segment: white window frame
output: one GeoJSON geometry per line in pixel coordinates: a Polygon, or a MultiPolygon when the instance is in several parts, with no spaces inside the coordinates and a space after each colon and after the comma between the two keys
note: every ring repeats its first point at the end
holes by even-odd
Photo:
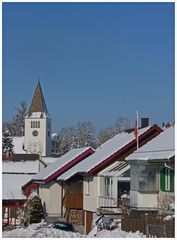
{"type": "Polygon", "coordinates": [[[86,195],[90,195],[90,182],[88,178],[86,181],[86,195]]]}

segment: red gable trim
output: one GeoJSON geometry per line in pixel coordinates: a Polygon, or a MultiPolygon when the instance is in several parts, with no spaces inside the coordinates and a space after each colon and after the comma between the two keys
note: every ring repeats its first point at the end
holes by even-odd
{"type": "Polygon", "coordinates": [[[88,150],[78,156],[74,159],[72,160],[68,163],[62,167],[50,176],[44,180],[45,183],[49,183],[52,180],[56,178],[62,174],[70,168],[72,167],[81,161],[85,158],[94,153],[94,150],[91,148],[88,149],[88,150]]]}
{"type": "Polygon", "coordinates": [[[26,188],[29,188],[27,187],[33,183],[31,182],[39,182],[41,181],[41,183],[47,183],[49,182],[63,173],[67,170],[72,167],[76,164],[83,160],[83,159],[87,157],[95,152],[92,148],[89,148],[89,149],[77,157],[61,168],[53,174],[47,178],[43,181],[44,180],[40,181],[42,180],[33,180],[33,179],[29,181],[29,182],[22,186],[23,191],[25,191],[26,188]]]}
{"type": "MultiPolygon", "coordinates": [[[[109,157],[104,160],[99,164],[92,168],[88,173],[89,174],[93,174],[97,172],[101,169],[107,164],[110,162],[111,165],[113,162],[112,160],[120,156],[124,153],[129,149],[135,146],[133,145],[136,145],[136,139],[133,140],[118,151],[109,157]]],[[[159,134],[164,131],[159,127],[157,125],[153,125],[152,127],[145,132],[139,136],[139,142],[145,139],[148,135],[154,133],[152,132],[157,132],[157,134],[159,134]]],[[[141,145],[141,146],[145,144],[146,143],[142,144],[141,145]]],[[[156,136],[152,137],[153,138],[156,136]]]]}

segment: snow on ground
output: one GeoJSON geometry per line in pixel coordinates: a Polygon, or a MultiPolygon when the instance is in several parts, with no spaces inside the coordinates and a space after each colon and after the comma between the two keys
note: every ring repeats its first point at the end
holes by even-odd
{"type": "Polygon", "coordinates": [[[92,230],[87,236],[87,237],[92,238],[146,238],[146,236],[142,233],[141,233],[138,231],[133,233],[131,232],[127,232],[123,231],[118,228],[114,230],[110,231],[110,230],[103,229],[103,230],[97,232],[97,227],[95,226],[92,230]]]}
{"type": "Polygon", "coordinates": [[[111,231],[107,230],[103,230],[99,232],[98,233],[95,237],[98,238],[146,238],[146,236],[142,233],[141,233],[138,231],[133,233],[131,232],[127,232],[120,230],[115,230],[111,231]]]}
{"type": "Polygon", "coordinates": [[[39,225],[37,224],[31,224],[29,227],[25,228],[18,228],[11,231],[6,231],[2,232],[3,239],[4,238],[79,238],[83,236],[79,233],[63,231],[54,228],[48,227],[39,227],[39,225]]]}
{"type": "Polygon", "coordinates": [[[99,231],[97,234],[97,227],[94,227],[92,231],[87,235],[81,235],[80,233],[76,232],[69,232],[63,231],[49,227],[40,227],[39,224],[31,224],[29,227],[25,228],[18,228],[14,230],[10,231],[6,231],[2,232],[3,239],[4,238],[87,238],[95,238],[93,237],[100,238],[143,238],[147,237],[138,231],[134,233],[121,231],[120,229],[112,230],[114,231],[105,230],[99,231]]]}

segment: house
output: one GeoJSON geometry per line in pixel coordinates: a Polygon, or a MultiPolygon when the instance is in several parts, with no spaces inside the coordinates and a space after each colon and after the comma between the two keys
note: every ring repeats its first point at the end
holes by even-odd
{"type": "MultiPolygon", "coordinates": [[[[37,173],[45,166],[45,162],[41,160],[41,156],[46,157],[51,155],[51,137],[52,121],[47,109],[41,86],[39,81],[38,81],[32,101],[31,105],[27,114],[25,118],[25,135],[20,137],[12,137],[14,147],[13,154],[3,154],[3,161],[2,189],[3,211],[3,223],[9,225],[15,225],[19,224],[17,217],[17,209],[23,207],[24,202],[26,198],[21,189],[24,184],[25,184],[37,173]]],[[[25,193],[27,196],[34,191],[38,191],[38,184],[32,183],[26,189],[25,193]]]]}
{"type": "MultiPolygon", "coordinates": [[[[2,164],[2,180],[3,178],[2,185],[2,204],[3,212],[2,216],[3,220],[3,225],[6,225],[15,226],[20,224],[18,213],[19,208],[22,208],[24,203],[26,199],[26,197],[23,193],[21,187],[26,183],[38,172],[39,168],[39,162],[35,160],[30,160],[32,161],[27,160],[29,161],[3,161],[2,164]]],[[[33,187],[30,191],[37,191],[36,186],[37,185],[33,185],[33,187]]]]}
{"type": "MultiPolygon", "coordinates": [[[[102,212],[106,208],[117,208],[118,204],[118,198],[123,190],[130,190],[130,183],[129,167],[125,161],[126,157],[136,150],[136,141],[133,133],[120,133],[96,149],[95,153],[81,161],[78,164],[67,170],[57,178],[57,181],[63,182],[63,187],[64,189],[63,194],[65,194],[63,203],[62,204],[62,212],[64,217],[71,222],[76,223],[75,219],[72,218],[74,214],[84,212],[84,219],[82,220],[84,227],[84,232],[87,233],[91,230],[91,224],[94,217],[98,211],[102,212]],[[73,199],[77,197],[77,194],[83,194],[83,202],[77,207],[73,199]],[[77,192],[73,192],[72,184],[77,185],[77,192]]],[[[139,130],[139,144],[142,146],[162,132],[162,129],[155,125],[139,130]]],[[[81,225],[81,219],[79,223],[81,225]]]]}
{"type": "MultiPolygon", "coordinates": [[[[57,177],[58,177],[66,171],[74,166],[81,161],[86,158],[90,155],[94,153],[93,149],[89,147],[84,148],[72,149],[61,157],[56,159],[53,163],[49,164],[46,168],[44,168],[37,174],[26,184],[22,187],[24,194],[28,197],[29,193],[28,189],[34,184],[38,184],[39,186],[39,194],[42,200],[42,203],[46,214],[46,218],[48,222],[57,220],[58,218],[62,216],[62,209],[61,205],[63,200],[63,190],[62,185],[58,182],[56,181],[57,177]]],[[[80,197],[79,194],[76,203],[83,200],[81,199],[80,201],[80,197]]],[[[79,189],[76,185],[76,190],[79,189]]],[[[74,192],[74,188],[73,186],[73,190],[74,192]]]]}
{"type": "Polygon", "coordinates": [[[136,212],[142,213],[151,211],[156,213],[167,208],[171,201],[174,201],[174,171],[175,149],[174,137],[175,131],[175,126],[173,125],[168,128],[164,129],[164,131],[145,145],[141,147],[132,154],[125,158],[130,165],[130,177],[131,181],[130,198],[130,202],[131,210],[132,214],[136,212]]]}

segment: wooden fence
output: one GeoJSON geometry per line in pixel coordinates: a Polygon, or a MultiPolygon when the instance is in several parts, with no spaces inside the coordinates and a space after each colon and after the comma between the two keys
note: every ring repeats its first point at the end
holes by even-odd
{"type": "Polygon", "coordinates": [[[134,232],[138,231],[143,232],[146,236],[147,237],[161,237],[174,238],[175,236],[175,224],[174,220],[169,220],[164,222],[163,219],[162,219],[155,217],[134,218],[128,217],[123,217],[122,220],[121,227],[123,231],[127,231],[127,232],[131,231],[134,232]]]}

